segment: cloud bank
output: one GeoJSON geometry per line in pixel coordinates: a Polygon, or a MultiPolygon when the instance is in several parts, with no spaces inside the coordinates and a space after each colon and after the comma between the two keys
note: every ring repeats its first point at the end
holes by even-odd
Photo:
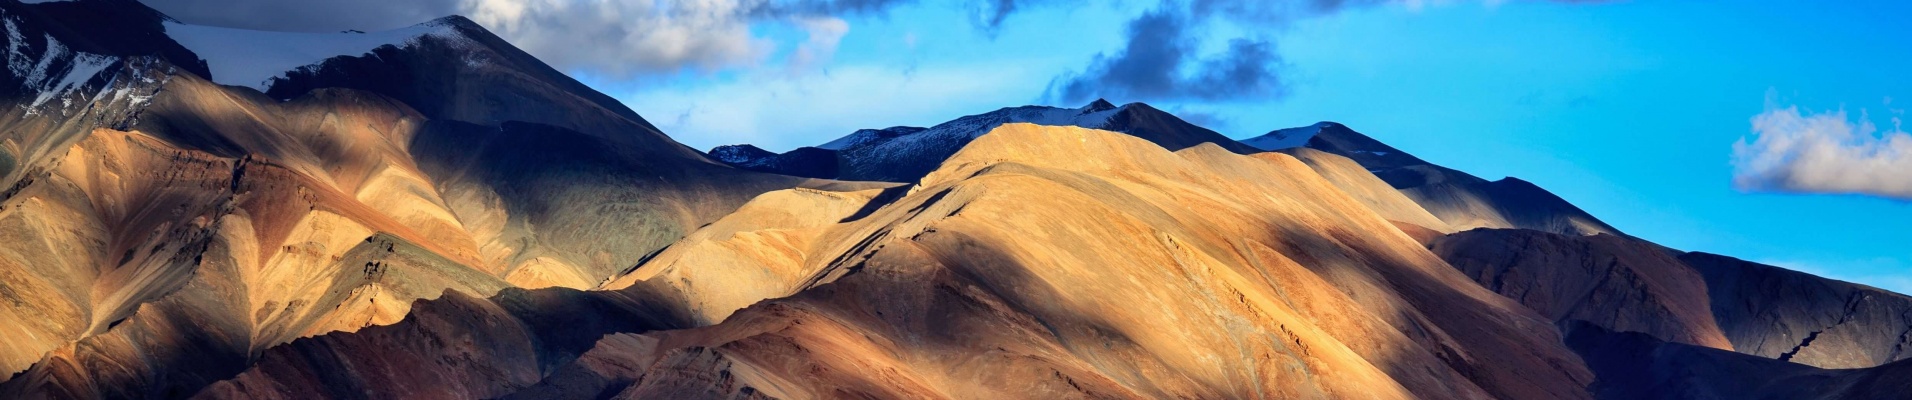
{"type": "Polygon", "coordinates": [[[221,0],[144,0],[151,6],[185,22],[261,30],[292,31],[382,30],[400,27],[448,15],[464,15],[537,57],[560,68],[622,79],[649,74],[670,74],[687,70],[706,71],[761,65],[779,45],[752,31],[753,24],[765,22],[789,23],[809,34],[809,40],[793,45],[793,64],[806,64],[828,59],[848,27],[838,16],[883,12],[908,0],[436,0],[407,1],[375,0],[252,0],[238,3],[221,0]]]}
{"type": "Polygon", "coordinates": [[[1751,120],[1754,137],[1743,138],[1733,146],[1734,186],[1742,191],[1838,194],[1860,194],[1912,201],[1912,135],[1900,129],[1898,117],[1893,118],[1893,127],[1888,131],[1880,131],[1863,112],[1856,121],[1849,119],[1845,111],[1802,114],[1797,107],[1771,108],[1751,120]]]}

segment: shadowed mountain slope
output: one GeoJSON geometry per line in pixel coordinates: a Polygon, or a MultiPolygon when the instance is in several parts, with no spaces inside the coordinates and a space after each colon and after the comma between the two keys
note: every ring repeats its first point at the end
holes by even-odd
{"type": "Polygon", "coordinates": [[[1567,327],[1567,343],[1582,355],[1599,377],[1591,389],[1602,399],[1650,400],[1794,399],[1878,399],[1903,398],[1912,384],[1903,378],[1912,374],[1912,361],[1901,361],[1870,368],[1856,369],[1823,369],[1721,350],[1662,341],[1647,334],[1609,331],[1587,324],[1575,324],[1567,327]]]}
{"type": "Polygon", "coordinates": [[[1350,158],[1398,190],[1454,230],[1477,228],[1519,228],[1574,235],[1589,235],[1601,233],[1622,234],[1617,230],[1562,199],[1531,183],[1511,177],[1496,181],[1488,181],[1469,174],[1430,163],[1375,140],[1338,123],[1322,122],[1307,128],[1280,130],[1245,142],[1268,142],[1293,143],[1297,138],[1311,133],[1304,147],[1350,158]]]}
{"type": "Polygon", "coordinates": [[[1912,345],[1912,297],[1717,255],[1680,252],[1639,240],[1609,235],[1569,236],[1535,231],[1479,229],[1438,238],[1429,246],[1435,253],[1489,289],[1518,300],[1564,325],[1579,320],[1608,331],[1644,333],[1660,340],[1714,348],[1823,368],[1866,368],[1907,359],[1906,348],[1912,345]]]}
{"type": "MultiPolygon", "coordinates": [[[[1010,124],[978,139],[913,189],[838,193],[798,190],[769,193],[678,243],[604,288],[685,311],[685,321],[701,328],[608,336],[593,349],[518,394],[527,397],[1022,397],[1289,397],[1584,398],[1590,377],[1539,315],[1480,288],[1295,159],[1279,154],[1240,156],[1211,145],[1171,152],[1127,135],[1074,128],[1010,124]]],[[[296,376],[270,372],[324,370],[307,360],[346,359],[337,365],[382,365],[400,355],[348,350],[400,339],[342,332],[314,342],[341,343],[298,358],[272,358],[220,388],[247,388],[232,394],[270,396],[296,376]]],[[[347,370],[325,385],[352,387],[364,373],[347,370]]],[[[372,397],[397,397],[399,392],[373,392],[372,397]]]]}

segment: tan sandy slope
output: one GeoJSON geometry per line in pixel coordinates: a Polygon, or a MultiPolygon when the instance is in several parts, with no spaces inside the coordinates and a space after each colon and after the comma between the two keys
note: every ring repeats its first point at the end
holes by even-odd
{"type": "Polygon", "coordinates": [[[1243,157],[1206,145],[1174,153],[1128,135],[1075,128],[1010,124],[976,140],[906,195],[860,217],[854,205],[878,194],[770,193],[676,245],[617,283],[674,290],[701,321],[724,321],[711,327],[634,337],[615,336],[550,382],[602,382],[629,397],[766,395],[792,398],[875,397],[1298,397],[1569,398],[1583,396],[1588,375],[1536,314],[1480,288],[1296,159],[1275,152],[1243,157]],[[794,219],[788,208],[835,210],[794,219]],[[741,305],[786,293],[796,295],[732,312],[741,305]],[[625,368],[592,367],[611,359],[625,368]],[[731,381],[698,381],[714,373],[731,381]]]}
{"type": "MultiPolygon", "coordinates": [[[[690,236],[604,288],[622,304],[650,304],[695,329],[612,334],[574,361],[538,369],[544,378],[504,375],[499,379],[442,381],[459,393],[544,397],[630,397],[935,398],[1094,397],[1584,398],[1591,377],[1542,317],[1469,281],[1390,223],[1292,157],[1279,154],[1242,156],[1204,145],[1173,153],[1127,134],[1013,123],[981,137],[912,189],[837,192],[799,189],[768,193],[690,236]]],[[[487,358],[504,349],[443,343],[396,354],[363,351],[453,332],[407,321],[380,333],[334,334],[269,351],[258,366],[201,394],[212,397],[288,397],[343,387],[369,387],[373,397],[403,397],[365,383],[381,375],[352,366],[407,365],[407,373],[435,377],[517,367],[400,360],[447,351],[487,358]]],[[[488,323],[455,334],[484,344],[522,336],[523,329],[488,323]]]]}

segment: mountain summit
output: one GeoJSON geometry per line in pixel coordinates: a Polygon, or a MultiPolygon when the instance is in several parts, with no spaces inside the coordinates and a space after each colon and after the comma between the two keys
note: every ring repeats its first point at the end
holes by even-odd
{"type": "Polygon", "coordinates": [[[895,127],[884,129],[865,129],[815,147],[835,153],[829,154],[799,149],[802,154],[765,156],[730,163],[742,168],[801,176],[871,181],[914,182],[975,138],[998,126],[1009,123],[1030,123],[1049,126],[1072,126],[1121,132],[1147,140],[1169,149],[1182,149],[1205,143],[1211,143],[1240,154],[1255,153],[1256,149],[1236,142],[1218,133],[1195,125],[1143,103],[1132,103],[1120,106],[1099,99],[1089,104],[1075,109],[1043,106],[1012,107],[960,118],[927,128],[895,127]],[[828,164],[831,157],[839,167],[835,175],[818,175],[814,166],[828,164]],[[794,165],[789,169],[781,169],[774,165],[794,165]]]}

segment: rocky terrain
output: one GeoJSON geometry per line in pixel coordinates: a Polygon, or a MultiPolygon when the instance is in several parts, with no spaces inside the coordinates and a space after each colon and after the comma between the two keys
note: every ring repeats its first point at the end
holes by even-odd
{"type": "Polygon", "coordinates": [[[1334,122],[1286,129],[1238,142],[1142,103],[1012,107],[931,126],[862,130],[832,142],[779,154],[740,144],[702,153],[679,144],[629,108],[553,69],[468,20],[453,16],[387,32],[301,33],[255,32],[184,24],[129,0],[34,2],[0,0],[8,66],[0,78],[0,335],[0,398],[1759,398],[1887,398],[1903,395],[1912,330],[1912,297],[1727,257],[1672,249],[1627,235],[1535,185],[1513,178],[1490,181],[1424,161],[1334,122]]]}

